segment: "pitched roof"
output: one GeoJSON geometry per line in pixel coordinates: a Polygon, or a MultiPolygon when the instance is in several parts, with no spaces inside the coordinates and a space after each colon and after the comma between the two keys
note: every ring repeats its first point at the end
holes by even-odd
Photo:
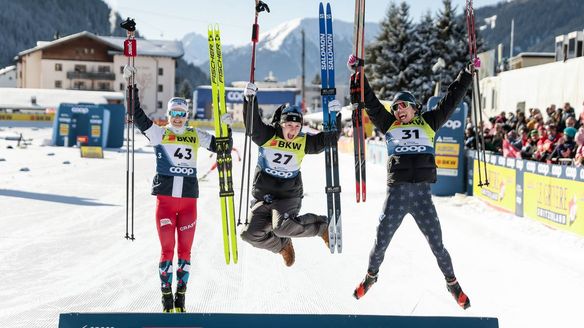
{"type": "MultiPolygon", "coordinates": [[[[178,58],[183,56],[184,52],[181,41],[151,40],[141,38],[137,38],[137,55],[167,57],[178,58]]],[[[103,36],[96,35],[90,32],[84,31],[70,35],[51,41],[41,41],[37,42],[37,46],[23,51],[18,54],[19,57],[27,54],[51,47],[60,44],[65,43],[71,40],[82,37],[88,37],[102,43],[106,44],[119,52],[123,52],[123,43],[125,39],[124,37],[103,36]]]]}

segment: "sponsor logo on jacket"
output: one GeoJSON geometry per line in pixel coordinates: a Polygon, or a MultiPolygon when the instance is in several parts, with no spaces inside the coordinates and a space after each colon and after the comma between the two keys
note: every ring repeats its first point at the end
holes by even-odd
{"type": "Polygon", "coordinates": [[[300,150],[302,146],[302,144],[293,142],[289,142],[281,140],[273,140],[270,145],[271,146],[276,146],[279,148],[289,149],[296,150],[300,150]]]}
{"type": "Polygon", "coordinates": [[[195,172],[194,168],[184,167],[177,167],[173,166],[168,170],[172,173],[181,174],[191,175],[195,173],[195,172]]]}

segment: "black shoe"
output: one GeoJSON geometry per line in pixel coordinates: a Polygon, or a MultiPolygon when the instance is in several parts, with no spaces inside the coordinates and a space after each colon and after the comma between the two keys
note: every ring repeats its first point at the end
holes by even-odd
{"type": "Polygon", "coordinates": [[[185,300],[186,286],[181,286],[183,287],[177,287],[177,292],[175,293],[174,306],[174,312],[177,313],[181,313],[186,312],[185,307],[185,300]]]}
{"type": "Polygon", "coordinates": [[[447,289],[452,295],[457,302],[459,306],[460,306],[464,309],[466,309],[470,307],[470,301],[468,297],[462,290],[456,278],[447,279],[447,289]]]}
{"type": "Polygon", "coordinates": [[[376,282],[378,278],[377,274],[372,274],[368,272],[365,277],[363,281],[358,285],[354,292],[353,296],[357,299],[359,299],[364,296],[372,285],[376,282]]]}
{"type": "Polygon", "coordinates": [[[174,311],[174,305],[172,291],[171,287],[161,288],[162,292],[162,298],[163,312],[168,313],[173,313],[174,311]]]}

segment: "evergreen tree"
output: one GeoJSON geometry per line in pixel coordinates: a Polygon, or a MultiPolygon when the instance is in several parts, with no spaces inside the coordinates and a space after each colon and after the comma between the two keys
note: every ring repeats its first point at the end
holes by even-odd
{"type": "Polygon", "coordinates": [[[188,79],[185,79],[181,84],[180,88],[178,92],[178,96],[186,99],[189,98],[191,98],[193,93],[191,85],[188,79]]]}
{"type": "Polygon", "coordinates": [[[385,19],[381,23],[381,30],[379,35],[375,41],[366,49],[366,71],[369,82],[372,88],[381,99],[390,99],[395,92],[408,89],[410,81],[413,77],[414,71],[410,66],[412,57],[411,58],[412,46],[410,43],[410,38],[413,28],[411,20],[409,16],[409,6],[404,1],[398,6],[392,2],[387,11],[385,19]]]}
{"type": "Polygon", "coordinates": [[[413,63],[411,67],[413,70],[413,79],[411,80],[409,90],[415,95],[417,100],[423,104],[427,102],[428,98],[433,95],[434,86],[437,81],[433,80],[433,73],[432,68],[440,56],[436,50],[437,29],[433,19],[431,13],[427,12],[422,18],[419,24],[415,28],[412,37],[411,43],[413,48],[412,51],[413,63]]]}
{"type": "Polygon", "coordinates": [[[433,79],[441,82],[443,92],[449,84],[455,79],[459,71],[469,62],[470,58],[468,52],[468,44],[466,30],[465,14],[458,17],[455,14],[456,8],[452,8],[451,0],[443,0],[444,9],[440,10],[437,16],[437,29],[436,50],[439,56],[444,59],[446,64],[444,68],[434,73],[433,79]]]}

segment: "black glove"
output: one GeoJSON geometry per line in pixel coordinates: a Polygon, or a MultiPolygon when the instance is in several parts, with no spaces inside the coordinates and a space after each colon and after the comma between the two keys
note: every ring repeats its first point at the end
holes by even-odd
{"type": "Polygon", "coordinates": [[[284,104],[280,106],[274,111],[271,122],[272,126],[273,125],[280,122],[281,114],[282,110],[284,109],[286,105],[284,104]]]}
{"type": "Polygon", "coordinates": [[[350,100],[352,104],[357,104],[360,102],[361,88],[360,81],[359,72],[356,72],[351,75],[350,82],[350,100]]]}

